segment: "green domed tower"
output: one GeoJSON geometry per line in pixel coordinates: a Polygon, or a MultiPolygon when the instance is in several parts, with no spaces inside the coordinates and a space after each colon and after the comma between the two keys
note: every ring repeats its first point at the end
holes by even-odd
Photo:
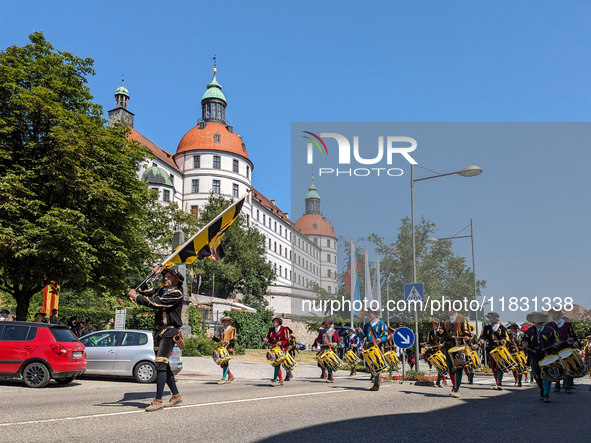
{"type": "Polygon", "coordinates": [[[134,122],[134,114],[128,111],[128,102],[130,98],[128,90],[124,86],[124,80],[122,80],[122,85],[117,89],[115,93],[116,105],[115,109],[108,111],[108,118],[109,126],[112,126],[116,123],[120,123],[128,126],[133,128],[134,122]]]}

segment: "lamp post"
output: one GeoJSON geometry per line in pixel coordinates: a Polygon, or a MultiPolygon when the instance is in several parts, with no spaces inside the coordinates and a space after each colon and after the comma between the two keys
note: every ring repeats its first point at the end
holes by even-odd
{"type": "MultiPolygon", "coordinates": [[[[474,243],[473,222],[470,218],[470,223],[471,233],[470,235],[460,236],[456,236],[444,238],[439,238],[431,237],[426,240],[427,244],[428,243],[434,244],[441,240],[450,240],[462,238],[471,238],[472,254],[473,273],[474,297],[476,301],[477,293],[475,265],[474,243]]],[[[476,317],[476,335],[479,336],[478,318],[478,314],[476,317]]]]}
{"type": "MultiPolygon", "coordinates": [[[[465,177],[471,177],[476,176],[482,173],[482,169],[480,167],[473,165],[468,166],[462,170],[449,173],[435,175],[418,179],[414,179],[414,165],[411,163],[411,214],[412,236],[412,247],[413,269],[413,283],[417,283],[416,270],[416,259],[415,236],[414,205],[414,183],[420,181],[452,175],[456,174],[465,177]]],[[[415,330],[416,341],[419,339],[418,332],[418,315],[415,304],[414,314],[415,330]]],[[[415,358],[416,370],[419,371],[419,346],[415,344],[415,358]]]]}
{"type": "MultiPolygon", "coordinates": [[[[387,314],[387,325],[389,328],[390,324],[390,312],[388,308],[389,300],[389,283],[390,275],[388,265],[388,260],[386,260],[386,264],[387,284],[387,302],[386,306],[387,314]]],[[[393,254],[397,252],[397,247],[393,247],[386,249],[386,254],[391,253],[389,254],[393,254]]]]}

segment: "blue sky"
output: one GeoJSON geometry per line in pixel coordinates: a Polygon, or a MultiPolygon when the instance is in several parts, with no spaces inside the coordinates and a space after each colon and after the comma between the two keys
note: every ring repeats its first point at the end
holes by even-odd
{"type": "MultiPolygon", "coordinates": [[[[90,2],[56,1],[52,2],[4,2],[0,22],[0,48],[28,43],[28,34],[40,30],[56,48],[94,59],[97,75],[90,80],[91,91],[107,112],[114,104],[113,95],[123,74],[131,96],[130,111],[135,113],[135,128],[163,148],[174,153],[180,140],[200,115],[200,99],[211,77],[212,57],[218,55],[218,79],[228,100],[227,118],[245,141],[255,167],[252,184],[288,212],[291,205],[290,182],[290,126],[294,122],[587,122],[591,114],[590,4],[586,2],[444,2],[408,1],[362,3],[349,1],[329,2],[193,2],[117,1],[90,2]]],[[[417,212],[436,222],[443,237],[453,235],[474,217],[478,277],[489,281],[485,294],[498,297],[506,291],[551,296],[575,293],[578,302],[591,309],[591,292],[582,279],[589,267],[590,242],[585,233],[591,211],[587,195],[590,188],[585,167],[591,160],[590,150],[558,145],[555,150],[522,149],[512,156],[511,148],[481,144],[468,151],[461,149],[440,155],[424,153],[418,164],[442,173],[477,163],[486,172],[465,185],[459,176],[417,183],[417,212]],[[457,213],[449,205],[475,208],[457,213]],[[518,193],[524,194],[519,207],[518,193]]],[[[455,249],[458,254],[470,257],[469,241],[455,249]]]]}

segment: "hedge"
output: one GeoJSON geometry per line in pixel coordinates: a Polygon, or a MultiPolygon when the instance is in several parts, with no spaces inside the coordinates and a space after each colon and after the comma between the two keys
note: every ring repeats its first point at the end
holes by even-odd
{"type": "Polygon", "coordinates": [[[238,340],[235,348],[237,352],[243,352],[244,344],[249,349],[262,349],[264,344],[263,337],[265,337],[268,331],[273,325],[272,321],[273,315],[272,311],[265,310],[265,311],[254,313],[243,311],[225,311],[224,315],[231,317],[234,321],[233,325],[237,330],[238,340]]]}

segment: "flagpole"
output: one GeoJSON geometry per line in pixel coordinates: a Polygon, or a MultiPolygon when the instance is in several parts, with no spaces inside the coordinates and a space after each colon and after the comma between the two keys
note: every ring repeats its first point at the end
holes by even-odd
{"type": "MultiPolygon", "coordinates": [[[[182,245],[176,248],[168,258],[162,262],[164,265],[174,258],[177,254],[176,250],[181,250],[191,243],[194,239],[208,229],[215,222],[220,219],[233,208],[235,207],[237,203],[246,198],[250,192],[250,189],[244,194],[234,203],[227,208],[221,213],[217,216],[204,227],[200,230],[182,245]]],[[[195,251],[196,254],[200,251],[195,251]]]]}
{"type": "Polygon", "coordinates": [[[350,265],[351,283],[350,281],[351,289],[350,291],[351,295],[351,328],[355,327],[354,326],[354,297],[356,285],[356,280],[357,276],[355,272],[355,282],[353,279],[353,273],[356,266],[354,259],[354,245],[351,239],[350,256],[350,265]]]}

